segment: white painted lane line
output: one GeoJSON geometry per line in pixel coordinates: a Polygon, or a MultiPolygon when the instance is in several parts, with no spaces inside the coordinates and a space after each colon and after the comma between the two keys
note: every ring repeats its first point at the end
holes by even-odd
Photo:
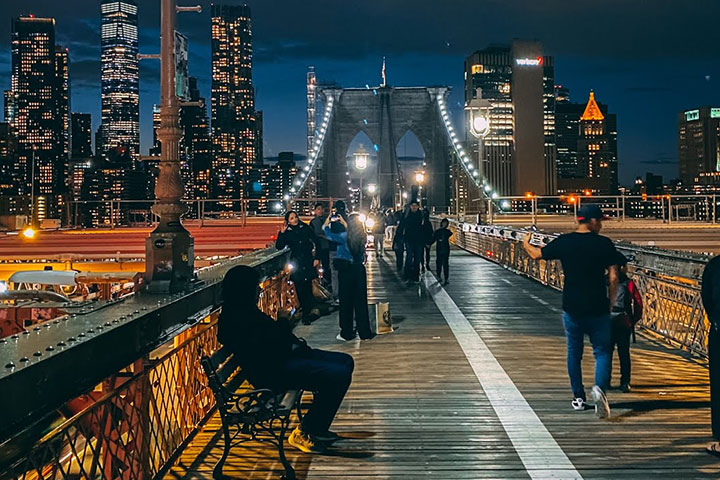
{"type": "Polygon", "coordinates": [[[425,286],[450,327],[470,364],[481,386],[497,415],[530,477],[534,479],[582,479],[582,477],[530,406],[484,342],[448,294],[430,273],[423,276],[425,286]]]}

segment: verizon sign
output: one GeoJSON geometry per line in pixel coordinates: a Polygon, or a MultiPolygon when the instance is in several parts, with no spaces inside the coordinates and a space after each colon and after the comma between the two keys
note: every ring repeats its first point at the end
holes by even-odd
{"type": "Polygon", "coordinates": [[[521,66],[538,66],[542,65],[543,61],[543,57],[539,57],[535,58],[519,58],[515,59],[515,61],[516,65],[521,66]]]}

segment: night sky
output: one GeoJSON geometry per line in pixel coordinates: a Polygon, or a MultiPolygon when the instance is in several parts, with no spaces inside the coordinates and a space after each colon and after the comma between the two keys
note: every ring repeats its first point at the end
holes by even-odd
{"type": "MultiPolygon", "coordinates": [[[[547,54],[555,57],[556,83],[570,87],[573,102],[585,101],[590,89],[618,115],[620,178],[623,184],[649,170],[673,179],[677,173],[677,112],[709,103],[720,107],[720,27],[720,3],[716,0],[564,0],[368,0],[353,2],[338,0],[257,0],[248,2],[253,10],[254,56],[254,83],[257,90],[257,107],[265,113],[265,156],[272,156],[281,151],[305,152],[305,75],[307,65],[315,65],[319,80],[335,81],[345,86],[379,85],[382,56],[387,56],[388,83],[395,86],[448,85],[454,89],[451,99],[458,113],[462,109],[463,65],[465,56],[492,43],[508,43],[514,38],[541,40],[547,54]]],[[[10,17],[28,13],[56,18],[58,43],[70,48],[72,111],[93,113],[93,129],[100,124],[100,17],[98,0],[27,0],[20,2],[5,0],[0,7],[0,89],[10,88],[10,17]]],[[[180,14],[180,30],[190,38],[190,75],[198,77],[202,94],[210,101],[210,30],[209,1],[183,3],[204,5],[204,14],[180,14]]],[[[144,154],[152,141],[152,104],[159,102],[159,72],[157,60],[141,61],[141,141],[144,154]]],[[[140,0],[140,52],[159,52],[159,0],[140,0]]],[[[407,155],[416,154],[411,144],[407,155]]]]}

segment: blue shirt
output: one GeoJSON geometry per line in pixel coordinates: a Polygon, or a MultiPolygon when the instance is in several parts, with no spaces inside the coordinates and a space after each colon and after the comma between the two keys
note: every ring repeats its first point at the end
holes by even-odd
{"type": "Polygon", "coordinates": [[[347,243],[347,232],[335,233],[332,232],[330,226],[326,226],[324,229],[325,235],[327,239],[337,244],[336,258],[338,258],[352,262],[354,261],[353,256],[349,250],[347,243]]]}

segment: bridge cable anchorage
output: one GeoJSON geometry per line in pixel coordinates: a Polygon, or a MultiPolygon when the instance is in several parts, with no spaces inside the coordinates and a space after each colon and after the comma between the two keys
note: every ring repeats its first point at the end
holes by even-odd
{"type": "Polygon", "coordinates": [[[460,160],[466,174],[469,178],[481,192],[486,199],[497,200],[499,196],[497,192],[493,190],[486,177],[480,177],[478,170],[474,167],[459,141],[454,128],[453,128],[445,101],[442,95],[438,95],[437,100],[440,116],[449,140],[455,154],[460,160]]]}
{"type": "Polygon", "coordinates": [[[334,108],[334,100],[332,96],[329,96],[326,104],[322,123],[320,129],[316,131],[315,139],[312,148],[309,152],[309,157],[306,164],[295,176],[292,180],[288,191],[284,193],[282,200],[289,202],[297,200],[304,188],[312,172],[315,169],[318,158],[323,145],[328,127],[334,108]]]}

